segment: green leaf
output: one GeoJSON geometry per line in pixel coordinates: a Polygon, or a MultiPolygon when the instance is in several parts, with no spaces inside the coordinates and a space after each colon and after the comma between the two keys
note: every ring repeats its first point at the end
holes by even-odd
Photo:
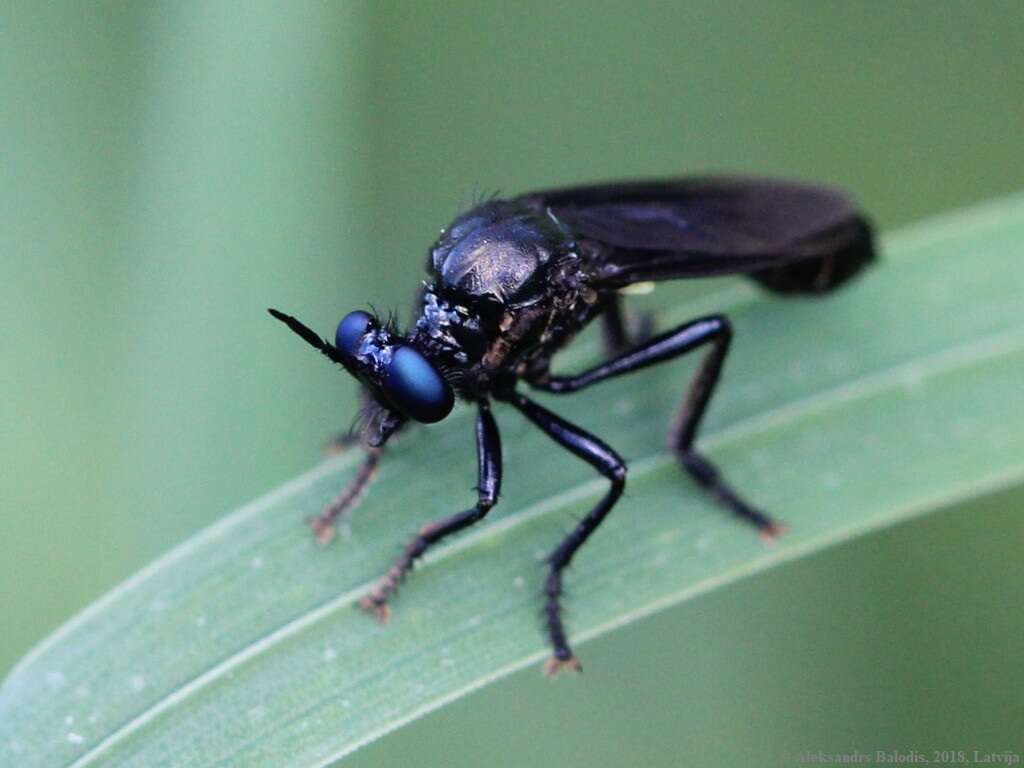
{"type": "MultiPolygon", "coordinates": [[[[499,406],[506,455],[505,496],[485,522],[431,553],[398,595],[392,624],[382,628],[355,605],[421,522],[469,505],[475,476],[470,412],[463,408],[441,425],[413,432],[396,444],[348,532],[327,549],[317,547],[304,523],[352,476],[358,456],[337,457],[198,534],[85,610],[37,648],[12,672],[0,690],[0,764],[21,766],[324,765],[406,722],[547,655],[537,616],[543,571],[537,561],[606,488],[588,468],[499,406]]],[[[549,404],[615,445],[631,462],[626,497],[579,557],[568,577],[568,619],[576,644],[698,594],[864,533],[1024,480],[1024,271],[1019,267],[1024,233],[1024,199],[1019,197],[923,224],[888,238],[882,264],[846,290],[824,300],[788,300],[765,296],[741,281],[661,288],[650,297],[662,327],[708,311],[728,311],[738,335],[701,441],[739,488],[788,524],[789,534],[772,547],[720,510],[682,475],[663,448],[665,428],[695,362],[667,365],[549,404]]],[[[597,358],[598,345],[588,337],[557,362],[564,371],[597,358]]]]}

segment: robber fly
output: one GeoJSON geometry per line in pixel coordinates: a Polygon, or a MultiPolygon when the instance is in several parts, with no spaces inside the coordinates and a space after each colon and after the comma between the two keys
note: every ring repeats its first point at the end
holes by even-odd
{"type": "Polygon", "coordinates": [[[361,437],[366,459],[350,484],[312,523],[324,544],[332,538],[336,521],[360,501],[376,471],[385,442],[411,422],[434,423],[446,418],[458,397],[477,408],[478,498],[474,507],[424,524],[361,604],[386,621],[392,597],[419,557],[437,542],[481,520],[497,502],[502,479],[502,450],[490,402],[507,402],[561,447],[588,463],[609,481],[606,494],[546,558],[544,619],[553,654],[544,669],[551,676],[563,668],[580,669],[562,622],[563,572],[622,495],[627,475],[626,463],[609,444],[530,399],[518,385],[554,394],[569,394],[707,346],[708,351],[669,430],[669,444],[684,470],[720,504],[772,540],[781,526],[738,493],[694,443],[698,429],[719,378],[732,336],[729,318],[717,313],[644,338],[632,338],[621,308],[619,290],[638,282],[744,273],[770,291],[785,294],[822,294],[843,284],[875,257],[870,225],[848,197],[836,189],[778,180],[709,177],[574,187],[486,201],[455,219],[430,249],[417,319],[405,334],[366,311],[353,311],[340,320],[333,345],[292,317],[271,309],[271,314],[362,383],[365,411],[361,437]],[[576,375],[556,375],[550,369],[551,357],[597,316],[602,318],[608,360],[576,375]]]}

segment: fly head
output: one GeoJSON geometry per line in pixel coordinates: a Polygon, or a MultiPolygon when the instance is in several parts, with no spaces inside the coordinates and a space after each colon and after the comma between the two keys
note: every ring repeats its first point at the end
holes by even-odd
{"type": "Polygon", "coordinates": [[[440,421],[450,413],[454,404],[454,393],[450,385],[426,355],[386,324],[370,313],[359,310],[348,313],[338,324],[333,345],[294,318],[272,309],[270,314],[287,325],[290,329],[333,361],[341,365],[368,389],[373,401],[368,412],[363,437],[369,445],[382,445],[407,419],[427,424],[440,421]]]}

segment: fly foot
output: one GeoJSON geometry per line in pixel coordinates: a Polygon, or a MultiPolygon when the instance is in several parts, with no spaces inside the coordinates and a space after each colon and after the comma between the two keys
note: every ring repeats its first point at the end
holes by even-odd
{"type": "Polygon", "coordinates": [[[570,670],[578,673],[582,673],[582,665],[573,654],[564,659],[560,658],[556,655],[548,659],[544,664],[543,671],[546,677],[550,678],[554,678],[563,670],[570,670]]]}
{"type": "Polygon", "coordinates": [[[309,525],[313,531],[316,539],[321,546],[327,546],[332,542],[336,534],[336,529],[332,517],[323,514],[306,519],[309,525]]]}
{"type": "Polygon", "coordinates": [[[387,624],[391,618],[392,610],[386,599],[377,597],[373,594],[363,597],[360,601],[360,607],[365,610],[373,613],[380,624],[387,624]]]}

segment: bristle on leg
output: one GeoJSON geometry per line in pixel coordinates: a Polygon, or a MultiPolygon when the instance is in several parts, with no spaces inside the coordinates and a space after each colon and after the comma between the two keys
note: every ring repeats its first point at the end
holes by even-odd
{"type": "Polygon", "coordinates": [[[364,497],[378,470],[381,453],[381,449],[369,449],[363,463],[347,487],[325,507],[321,514],[309,519],[309,523],[319,543],[326,546],[333,540],[336,534],[336,523],[338,519],[348,515],[357,507],[364,497]]]}

